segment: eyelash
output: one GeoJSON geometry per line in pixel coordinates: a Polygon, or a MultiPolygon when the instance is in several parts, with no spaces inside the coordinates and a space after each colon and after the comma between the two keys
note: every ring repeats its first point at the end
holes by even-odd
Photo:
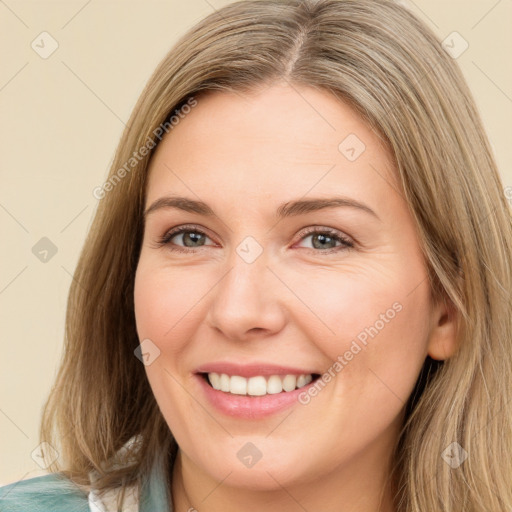
{"type": "MultiPolygon", "coordinates": [[[[302,236],[300,241],[312,234],[325,234],[341,243],[341,245],[334,248],[323,250],[312,248],[305,248],[317,253],[328,254],[349,250],[354,248],[354,243],[346,237],[342,236],[340,232],[331,228],[320,227],[316,227],[307,230],[302,236]]],[[[169,250],[174,252],[189,253],[193,252],[198,249],[202,249],[204,246],[196,248],[185,248],[181,246],[171,246],[170,242],[172,238],[180,234],[189,232],[198,233],[209,238],[205,232],[195,226],[180,226],[182,227],[172,229],[159,238],[157,242],[157,247],[162,247],[168,245],[169,250]]]]}

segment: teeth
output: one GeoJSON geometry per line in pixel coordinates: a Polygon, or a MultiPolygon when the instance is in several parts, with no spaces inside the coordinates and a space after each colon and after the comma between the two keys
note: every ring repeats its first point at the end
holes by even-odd
{"type": "Polygon", "coordinates": [[[268,394],[276,394],[282,392],[283,388],[282,385],[282,381],[280,377],[276,375],[272,375],[274,376],[270,376],[267,382],[266,386],[266,390],[268,394]]]}
{"type": "Polygon", "coordinates": [[[293,391],[296,387],[296,383],[297,379],[295,375],[286,375],[284,379],[283,380],[283,389],[288,392],[293,391]]]}
{"type": "Polygon", "coordinates": [[[221,375],[220,376],[220,390],[225,392],[229,392],[230,390],[230,379],[228,375],[224,374],[223,374],[221,375]]]}
{"type": "Polygon", "coordinates": [[[310,382],[311,382],[311,376],[301,375],[297,378],[297,387],[300,388],[306,385],[310,382]]]}
{"type": "Polygon", "coordinates": [[[230,376],[226,374],[213,373],[208,373],[208,378],[210,383],[214,389],[238,395],[263,396],[267,394],[275,394],[283,392],[281,391],[289,392],[305,386],[313,380],[312,374],[305,374],[297,376],[288,374],[283,376],[277,375],[272,375],[267,378],[263,376],[256,376],[247,379],[236,375],[230,376]]]}
{"type": "Polygon", "coordinates": [[[230,381],[230,392],[233,394],[243,395],[247,394],[247,379],[244,378],[239,376],[231,376],[230,381]]]}
{"type": "Polygon", "coordinates": [[[220,376],[216,373],[210,373],[209,375],[209,379],[210,383],[214,389],[219,390],[221,389],[221,381],[220,376]]]}
{"type": "MultiPolygon", "coordinates": [[[[266,379],[261,376],[255,376],[257,377],[252,377],[248,379],[247,384],[247,394],[254,396],[261,396],[267,394],[267,388],[266,379]]],[[[243,377],[238,377],[241,379],[243,377]]],[[[245,380],[247,379],[242,379],[245,380]]]]}

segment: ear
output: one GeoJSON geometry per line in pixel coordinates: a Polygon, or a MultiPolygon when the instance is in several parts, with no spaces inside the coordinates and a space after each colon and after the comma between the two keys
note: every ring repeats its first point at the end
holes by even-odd
{"type": "Polygon", "coordinates": [[[431,329],[428,344],[428,354],[432,359],[439,360],[444,360],[450,358],[457,351],[457,337],[459,314],[452,302],[445,296],[441,297],[433,306],[431,321],[431,329]]]}

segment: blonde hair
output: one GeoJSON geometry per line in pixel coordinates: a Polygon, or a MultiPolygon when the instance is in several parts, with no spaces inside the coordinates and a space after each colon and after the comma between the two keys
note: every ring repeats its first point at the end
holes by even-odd
{"type": "Polygon", "coordinates": [[[321,89],[352,105],[386,143],[394,156],[401,186],[415,223],[428,268],[433,296],[452,302],[458,314],[458,351],[443,363],[428,359],[407,405],[406,419],[397,445],[392,470],[397,512],[512,510],[511,344],[512,232],[510,212],[492,153],[472,96],[457,65],[430,30],[407,9],[390,0],[251,0],[230,4],[202,20],[179,40],[154,72],[135,107],[119,145],[109,175],[115,185],[105,189],[75,272],[68,299],[65,347],[62,363],[42,417],[41,438],[59,449],[60,457],[50,471],[61,471],[79,485],[88,486],[90,471],[98,471],[98,489],[123,488],[146,477],[157,454],[168,454],[168,471],[177,446],[154,398],[141,362],[133,354],[139,344],[134,319],[133,284],[144,228],[142,216],[149,161],[155,148],[131,162],[134,153],[154,139],[158,129],[193,97],[200,102],[202,91],[248,91],[282,80],[321,89]],[[443,450],[457,442],[469,455],[459,467],[453,468],[442,459],[443,450]],[[138,440],[122,459],[115,453],[133,438],[138,440]],[[108,465],[117,458],[119,466],[108,465]]]}

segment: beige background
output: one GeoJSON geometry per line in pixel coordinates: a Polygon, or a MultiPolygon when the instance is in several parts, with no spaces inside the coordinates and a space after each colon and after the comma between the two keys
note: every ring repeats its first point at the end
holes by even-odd
{"type": "MultiPolygon", "coordinates": [[[[38,445],[38,426],[41,409],[54,377],[62,349],[66,297],[80,250],[97,204],[91,191],[103,182],[123,128],[144,85],[157,64],[177,38],[198,20],[229,1],[216,0],[158,1],[126,0],[26,1],[0,0],[0,35],[3,52],[0,73],[1,162],[0,223],[3,235],[0,274],[0,332],[2,346],[0,400],[0,485],[46,473],[30,456],[38,445]],[[45,264],[33,254],[32,247],[43,237],[48,237],[58,250],[45,264]],[[58,42],[58,49],[45,60],[30,47],[39,43],[39,51],[48,51],[52,40],[39,34],[45,30],[58,42]]],[[[502,174],[504,186],[511,186],[512,72],[510,53],[512,46],[512,2],[508,0],[416,0],[405,2],[443,39],[456,30],[470,45],[458,60],[471,87],[487,128],[502,174]]]]}

